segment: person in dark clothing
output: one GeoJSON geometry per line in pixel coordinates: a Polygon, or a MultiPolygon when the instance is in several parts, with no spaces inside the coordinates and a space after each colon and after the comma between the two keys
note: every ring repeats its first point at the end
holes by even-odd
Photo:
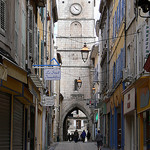
{"type": "Polygon", "coordinates": [[[96,138],[97,146],[98,150],[102,150],[101,149],[103,145],[103,136],[100,132],[100,130],[98,130],[98,135],[97,133],[96,138]]]}
{"type": "Polygon", "coordinates": [[[79,135],[77,129],[74,133],[74,140],[76,144],[78,141],[79,135]]]}
{"type": "Polygon", "coordinates": [[[83,143],[84,142],[85,142],[86,133],[84,129],[81,135],[83,143]]]}
{"type": "Polygon", "coordinates": [[[91,135],[88,129],[87,135],[87,139],[89,142],[91,135]]]}
{"type": "Polygon", "coordinates": [[[68,139],[70,142],[70,133],[68,133],[68,139]]]}
{"type": "Polygon", "coordinates": [[[71,141],[75,140],[74,139],[74,134],[72,132],[71,137],[71,141]]]}

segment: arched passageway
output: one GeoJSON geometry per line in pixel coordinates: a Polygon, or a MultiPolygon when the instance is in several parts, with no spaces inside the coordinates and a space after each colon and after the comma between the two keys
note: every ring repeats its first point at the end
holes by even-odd
{"type": "Polygon", "coordinates": [[[67,107],[62,115],[61,120],[60,136],[61,141],[63,140],[67,140],[67,134],[68,132],[72,133],[77,129],[79,130],[79,134],[81,134],[80,132],[85,129],[87,132],[87,128],[91,134],[92,132],[92,114],[90,109],[85,107],[84,106],[84,105],[77,103],[76,104],[72,104],[72,105],[67,107]],[[83,127],[80,126],[82,123],[83,127]],[[70,128],[71,126],[75,128],[70,128]],[[79,114],[80,112],[80,116],[79,114]]]}
{"type": "Polygon", "coordinates": [[[80,138],[80,136],[83,130],[85,130],[86,134],[87,133],[87,129],[89,129],[89,122],[87,116],[78,108],[76,107],[72,109],[66,116],[64,120],[63,127],[63,139],[64,141],[69,140],[74,140],[73,136],[75,131],[76,130],[77,130],[79,135],[79,140],[80,138]],[[71,135],[69,136],[66,135],[71,135]]]}

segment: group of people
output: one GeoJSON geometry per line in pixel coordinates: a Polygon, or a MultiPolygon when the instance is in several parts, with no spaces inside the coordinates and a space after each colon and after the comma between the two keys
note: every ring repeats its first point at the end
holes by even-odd
{"type": "MultiPolygon", "coordinates": [[[[74,139],[75,143],[79,141],[81,139],[84,143],[85,142],[85,138],[86,136],[88,141],[89,141],[91,136],[90,132],[88,130],[87,135],[84,129],[80,136],[80,139],[79,138],[79,134],[77,130],[75,130],[74,135],[72,132],[71,136],[69,132],[68,135],[68,139],[69,141],[73,141],[74,139]]],[[[97,146],[98,150],[102,150],[101,149],[103,145],[103,136],[100,132],[100,131],[99,129],[95,139],[97,143],[97,146]]]]}
{"type": "Polygon", "coordinates": [[[85,141],[86,136],[88,141],[89,141],[91,136],[90,132],[88,130],[87,135],[84,129],[80,136],[80,137],[79,139],[79,134],[77,130],[75,130],[74,135],[72,132],[71,136],[69,132],[68,135],[68,139],[69,141],[73,141],[74,140],[76,142],[80,141],[78,140],[85,142],[85,141]]]}

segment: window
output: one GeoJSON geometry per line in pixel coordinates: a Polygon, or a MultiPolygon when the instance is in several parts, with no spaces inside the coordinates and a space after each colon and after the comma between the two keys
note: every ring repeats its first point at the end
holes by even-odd
{"type": "Polygon", "coordinates": [[[116,69],[115,71],[116,67],[116,64],[114,62],[113,69],[113,88],[115,84],[115,79],[116,69]]]}
{"type": "Polygon", "coordinates": [[[3,33],[5,33],[6,29],[6,1],[4,0],[0,0],[0,31],[3,33]]]}
{"type": "Polygon", "coordinates": [[[77,79],[75,79],[74,82],[74,91],[78,91],[77,79]]]}
{"type": "Polygon", "coordinates": [[[130,51],[130,44],[127,48],[127,66],[129,70],[129,74],[130,74],[131,64],[130,60],[131,62],[130,51]]]}
{"type": "Polygon", "coordinates": [[[30,55],[32,53],[33,47],[33,8],[31,7],[29,7],[29,16],[28,20],[29,18],[28,29],[29,33],[28,31],[28,37],[29,49],[30,55]]]}
{"type": "Polygon", "coordinates": [[[26,51],[25,53],[26,47],[26,14],[25,9],[22,8],[22,66],[24,69],[25,65],[25,55],[26,51]]]}
{"type": "Polygon", "coordinates": [[[76,129],[81,129],[81,120],[76,120],[76,129]]]}

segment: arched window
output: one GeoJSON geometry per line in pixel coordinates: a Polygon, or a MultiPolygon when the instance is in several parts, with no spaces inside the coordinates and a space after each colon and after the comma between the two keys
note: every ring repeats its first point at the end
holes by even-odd
{"type": "Polygon", "coordinates": [[[82,36],[82,27],[81,23],[77,22],[76,20],[75,22],[71,23],[70,28],[70,36],[74,37],[78,37],[82,36]]]}

